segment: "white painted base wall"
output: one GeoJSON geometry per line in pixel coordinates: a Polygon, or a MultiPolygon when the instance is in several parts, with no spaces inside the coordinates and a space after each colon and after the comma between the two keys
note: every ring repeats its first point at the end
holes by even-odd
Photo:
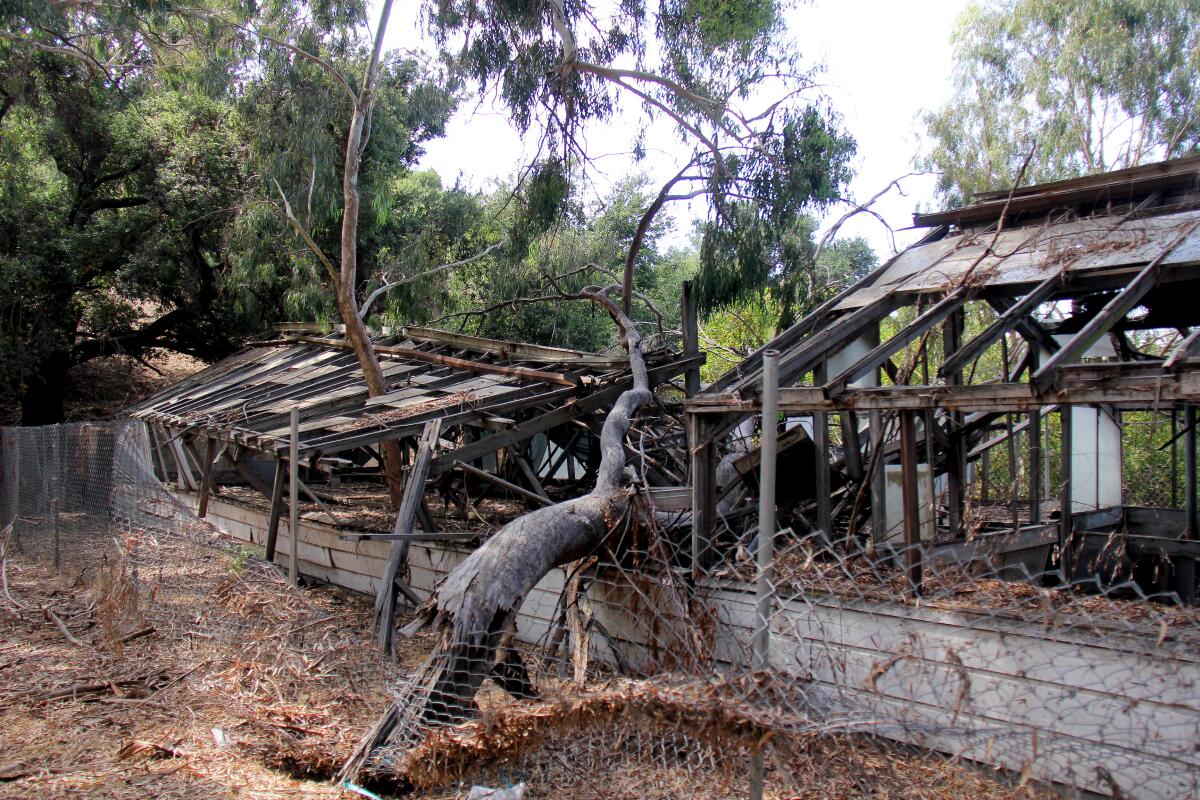
{"type": "MultiPolygon", "coordinates": [[[[1109,796],[1115,785],[1127,798],[1192,798],[1200,796],[1200,653],[1168,638],[1112,632],[1103,636],[1070,626],[1053,630],[1014,619],[888,603],[867,603],[826,596],[805,603],[802,597],[780,603],[772,620],[771,668],[803,682],[813,698],[842,714],[873,722],[870,729],[881,735],[1027,774],[1036,780],[1061,783],[1109,796]]],[[[596,616],[622,644],[631,663],[647,669],[667,661],[672,648],[674,595],[655,579],[616,577],[614,582],[599,582],[589,594],[596,616]],[[659,623],[653,631],[643,622],[650,617],[659,623]]],[[[335,528],[305,521],[300,526],[300,569],[305,576],[373,595],[388,550],[386,542],[340,542],[335,528]]],[[[719,621],[709,645],[718,664],[748,665],[754,610],[753,587],[737,581],[702,585],[701,592],[719,621]]],[[[528,643],[542,641],[551,627],[565,575],[556,569],[532,590],[518,616],[519,637],[528,643]]],[[[466,554],[466,548],[416,543],[410,550],[411,586],[425,597],[466,554]]],[[[239,539],[262,545],[267,521],[265,512],[217,497],[209,503],[208,521],[239,539]]],[[[603,639],[593,636],[593,656],[612,662],[603,639]]],[[[290,540],[281,529],[277,558],[285,564],[290,540]]]]}

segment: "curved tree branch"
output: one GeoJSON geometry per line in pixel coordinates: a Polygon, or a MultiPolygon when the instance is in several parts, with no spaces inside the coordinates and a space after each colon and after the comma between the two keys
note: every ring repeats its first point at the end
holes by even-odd
{"type": "Polygon", "coordinates": [[[507,239],[502,239],[483,250],[469,257],[437,266],[403,278],[388,282],[375,289],[363,302],[359,311],[360,318],[365,320],[372,305],[383,295],[395,288],[447,271],[470,264],[483,258],[507,243],[507,239]]]}

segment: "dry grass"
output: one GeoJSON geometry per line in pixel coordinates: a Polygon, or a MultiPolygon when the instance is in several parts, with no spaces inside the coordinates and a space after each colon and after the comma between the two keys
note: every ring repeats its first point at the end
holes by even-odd
{"type": "MultiPolygon", "coordinates": [[[[0,797],[209,798],[352,797],[327,781],[390,700],[388,687],[422,660],[432,644],[426,639],[403,641],[399,664],[382,663],[371,654],[367,600],[327,589],[292,589],[268,567],[244,561],[245,555],[160,537],[155,557],[141,557],[139,586],[130,586],[128,564],[110,558],[105,568],[57,572],[25,559],[7,559],[8,594],[0,597],[0,797]],[[78,644],[70,642],[43,609],[51,608],[78,644]]],[[[524,778],[534,797],[625,798],[713,798],[741,795],[745,784],[746,747],[768,740],[768,797],[1027,797],[1032,793],[952,760],[822,728],[772,739],[761,732],[777,725],[734,703],[715,703],[712,692],[641,682],[557,692],[540,704],[515,704],[494,687],[486,689],[485,719],[435,737],[408,761],[426,788],[413,796],[436,798],[465,797],[472,784],[499,785],[524,778]]]]}
{"type": "Polygon", "coordinates": [[[7,559],[9,595],[0,599],[0,672],[4,687],[0,702],[0,797],[209,798],[339,796],[321,773],[306,781],[289,773],[293,754],[303,754],[301,774],[338,764],[387,701],[386,687],[399,671],[420,661],[427,644],[407,641],[398,667],[372,657],[367,625],[369,606],[364,600],[325,590],[297,590],[261,571],[242,568],[237,557],[210,550],[208,558],[181,559],[176,575],[144,577],[139,611],[130,613],[127,589],[110,575],[56,573],[30,561],[7,559]],[[72,644],[40,608],[49,605],[80,644],[72,644]]]}

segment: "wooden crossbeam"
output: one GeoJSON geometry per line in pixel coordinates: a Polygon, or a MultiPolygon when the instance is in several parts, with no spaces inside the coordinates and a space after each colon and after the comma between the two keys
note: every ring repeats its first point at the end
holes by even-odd
{"type": "Polygon", "coordinates": [[[1158,283],[1162,276],[1161,264],[1179,245],[1183,243],[1200,222],[1196,221],[1188,225],[1118,293],[1106,304],[1096,316],[1046,361],[1040,369],[1033,375],[1032,384],[1039,393],[1043,393],[1060,381],[1060,368],[1064,365],[1078,360],[1102,336],[1114,325],[1128,314],[1158,283]]]}
{"type": "Polygon", "coordinates": [[[943,379],[962,371],[966,365],[979,357],[997,340],[1048,299],[1065,284],[1062,275],[1054,275],[1041,283],[1002,313],[999,318],[980,334],[972,339],[945,358],[938,371],[938,376],[943,379]]]}
{"type": "Polygon", "coordinates": [[[1176,372],[1185,360],[1200,354],[1200,327],[1196,327],[1176,345],[1163,363],[1163,369],[1167,372],[1176,372]]]}
{"type": "Polygon", "coordinates": [[[826,396],[833,397],[843,392],[850,383],[865,374],[879,367],[893,355],[909,345],[912,341],[923,335],[962,307],[968,296],[966,287],[959,287],[921,314],[911,323],[886,341],[882,342],[824,386],[826,396]]]}
{"type": "Polygon", "coordinates": [[[509,492],[516,494],[539,505],[552,505],[553,501],[525,489],[499,477],[465,462],[456,460],[454,466],[493,483],[509,492]]]}

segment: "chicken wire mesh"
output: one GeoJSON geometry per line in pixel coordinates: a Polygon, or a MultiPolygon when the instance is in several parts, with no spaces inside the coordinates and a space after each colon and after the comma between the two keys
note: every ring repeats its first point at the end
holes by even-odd
{"type": "MultiPolygon", "coordinates": [[[[924,541],[919,595],[914,590],[907,549],[893,534],[847,530],[840,517],[831,534],[801,525],[811,509],[802,503],[773,538],[772,558],[760,570],[754,487],[742,485],[723,496],[711,550],[700,565],[691,562],[690,511],[659,508],[659,495],[635,475],[633,488],[614,502],[603,543],[529,588],[518,607],[483,630],[462,631],[472,646],[464,651],[448,629],[420,642],[429,652],[423,665],[406,674],[372,656],[364,628],[320,625],[329,613],[203,520],[155,478],[139,425],[108,424],[3,430],[3,520],[10,526],[9,546],[83,580],[128,586],[111,641],[150,625],[172,630],[226,666],[254,664],[297,677],[332,666],[331,692],[379,690],[391,675],[391,711],[363,741],[372,741],[364,779],[434,797],[465,797],[471,785],[528,785],[530,796],[598,798],[746,796],[759,763],[766,797],[895,796],[1013,797],[1043,794],[1051,785],[1115,796],[1190,797],[1200,792],[1200,621],[1164,578],[1098,568],[1121,556],[1120,536],[1111,531],[1079,543],[1078,571],[1068,581],[1059,565],[1054,520],[1013,531],[989,519],[978,492],[966,492],[982,520],[966,543],[924,541]]],[[[428,543],[421,552],[451,570],[462,552],[428,543]]],[[[435,589],[411,565],[406,576],[421,594],[435,589]]],[[[332,747],[310,757],[340,764],[349,751],[332,747]]],[[[286,699],[299,701],[303,692],[284,681],[286,699]]],[[[799,478],[781,471],[780,486],[799,478]]]]}
{"type": "MultiPolygon", "coordinates": [[[[462,782],[556,781],[581,797],[746,796],[757,769],[763,776],[762,796],[1026,796],[1061,790],[1133,797],[1193,797],[1200,791],[1200,614],[1179,595],[1187,549],[1148,550],[1137,517],[1093,518],[1084,492],[1076,534],[1060,547],[1057,495],[1064,486],[1060,423],[1044,420],[1053,437],[1037,436],[1040,462],[1031,466],[1024,417],[998,421],[989,436],[1000,467],[985,501],[974,469],[965,489],[965,538],[946,534],[946,488],[920,471],[921,544],[909,547],[888,513],[848,528],[854,492],[835,487],[833,529],[827,533],[810,524],[812,498],[778,508],[788,526],[775,533],[770,561],[760,565],[755,490],[741,484],[720,498],[717,530],[700,565],[689,561],[690,512],[657,510],[654,491],[641,484],[627,506],[616,501],[608,535],[594,551],[531,588],[519,606],[479,629],[438,628],[441,642],[423,667],[397,686],[394,710],[374,730],[365,769],[375,777],[428,787],[462,782]]],[[[1186,538],[1181,515],[1155,520],[1158,543],[1186,538]]],[[[804,481],[781,468],[779,486],[804,481]]],[[[1096,460],[1073,445],[1073,461],[1096,460]]]]}
{"type": "Polygon", "coordinates": [[[316,677],[320,694],[349,697],[377,689],[395,669],[362,644],[367,640],[365,613],[291,586],[280,569],[202,519],[157,479],[152,466],[144,426],[137,422],[115,421],[0,430],[0,517],[5,560],[11,555],[50,568],[57,577],[25,600],[10,599],[19,612],[52,609],[56,596],[79,604],[78,618],[94,622],[89,639],[98,648],[120,657],[127,643],[148,633],[175,645],[189,674],[228,676],[229,700],[244,689],[246,703],[258,703],[265,689],[273,702],[296,702],[310,694],[316,677]]]}

